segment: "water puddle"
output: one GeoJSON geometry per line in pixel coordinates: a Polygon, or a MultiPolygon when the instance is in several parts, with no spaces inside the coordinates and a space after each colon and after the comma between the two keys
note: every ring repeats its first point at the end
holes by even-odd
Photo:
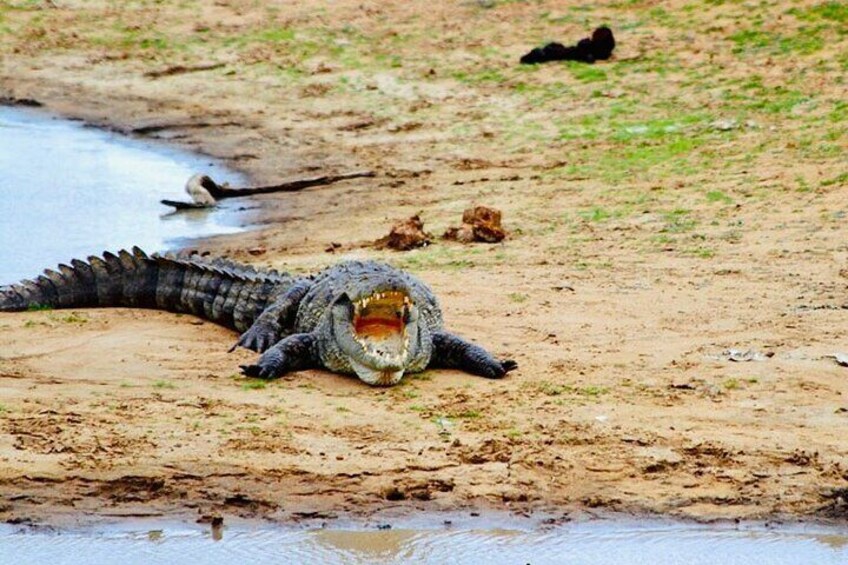
{"type": "Polygon", "coordinates": [[[303,530],[280,528],[239,526],[213,530],[201,526],[167,525],[161,527],[119,526],[96,530],[45,532],[12,526],[0,526],[0,555],[6,563],[96,564],[113,563],[119,557],[122,565],[137,563],[202,563],[267,562],[341,564],[372,563],[400,563],[573,564],[715,564],[730,565],[755,563],[759,565],[813,563],[820,565],[848,563],[848,531],[817,526],[803,526],[776,529],[763,526],[698,526],[656,521],[593,521],[540,530],[509,527],[478,529],[470,525],[425,529],[325,529],[303,530]]]}
{"type": "Polygon", "coordinates": [[[186,239],[242,231],[236,212],[245,202],[227,201],[217,209],[167,215],[169,210],[158,202],[162,198],[188,200],[183,191],[184,182],[195,172],[205,173],[220,181],[246,185],[241,176],[209,158],[188,152],[152,144],[27,110],[0,107],[0,256],[0,285],[35,276],[44,269],[75,258],[136,245],[150,252],[179,247],[186,239]]]}

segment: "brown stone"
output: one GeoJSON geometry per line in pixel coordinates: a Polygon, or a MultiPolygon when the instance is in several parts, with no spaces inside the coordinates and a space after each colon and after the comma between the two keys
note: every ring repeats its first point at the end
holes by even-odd
{"type": "Polygon", "coordinates": [[[501,224],[502,215],[499,210],[483,206],[476,206],[463,211],[462,226],[449,228],[443,235],[443,239],[454,240],[463,243],[470,243],[475,241],[491,243],[501,242],[507,235],[501,224]]]}
{"type": "Polygon", "coordinates": [[[417,214],[405,220],[402,220],[394,224],[389,234],[379,239],[374,242],[375,247],[379,249],[389,248],[401,251],[409,250],[415,248],[427,245],[432,241],[432,235],[423,230],[423,223],[417,214]]]}

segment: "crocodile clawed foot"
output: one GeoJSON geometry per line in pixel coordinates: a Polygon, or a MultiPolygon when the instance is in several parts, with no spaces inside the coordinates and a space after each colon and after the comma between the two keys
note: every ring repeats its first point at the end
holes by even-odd
{"type": "Polygon", "coordinates": [[[247,376],[265,379],[272,379],[277,378],[286,372],[286,355],[278,348],[273,348],[262,354],[255,364],[241,366],[243,374],[247,376]]]}
{"type": "Polygon", "coordinates": [[[265,352],[275,344],[278,340],[276,329],[272,328],[264,327],[258,325],[254,325],[242,334],[236,344],[230,349],[230,353],[238,347],[243,347],[261,353],[265,352]]]}
{"type": "Polygon", "coordinates": [[[245,377],[259,378],[261,369],[258,364],[252,364],[250,365],[240,365],[241,372],[245,377]]]}
{"type": "Polygon", "coordinates": [[[264,379],[273,379],[279,377],[274,368],[270,367],[264,367],[260,364],[253,364],[251,365],[240,365],[243,375],[248,377],[264,379]]]}
{"type": "Polygon", "coordinates": [[[486,363],[478,365],[473,372],[485,378],[494,379],[499,379],[504,377],[508,372],[517,368],[517,363],[512,360],[507,360],[501,361],[490,358],[486,363]]]}
{"type": "Polygon", "coordinates": [[[513,360],[502,360],[504,361],[494,360],[494,362],[489,364],[484,370],[482,376],[487,378],[498,379],[502,378],[509,372],[517,368],[518,364],[513,360]]]}

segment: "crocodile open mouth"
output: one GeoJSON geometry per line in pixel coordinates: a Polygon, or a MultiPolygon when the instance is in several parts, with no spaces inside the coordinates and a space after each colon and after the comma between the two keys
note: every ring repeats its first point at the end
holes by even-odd
{"type": "Polygon", "coordinates": [[[353,324],[354,338],[363,349],[365,353],[383,362],[379,364],[398,368],[402,367],[408,351],[409,343],[406,327],[409,320],[412,301],[406,293],[399,291],[388,291],[375,293],[354,302],[353,324]]]}

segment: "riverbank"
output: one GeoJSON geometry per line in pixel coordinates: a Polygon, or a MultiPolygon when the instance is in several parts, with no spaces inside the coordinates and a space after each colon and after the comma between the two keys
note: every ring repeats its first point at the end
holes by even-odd
{"type": "Polygon", "coordinates": [[[208,323],[158,312],[102,310],[3,315],[0,324],[0,519],[49,521],[61,515],[235,515],[290,520],[312,515],[363,514],[392,505],[402,511],[496,508],[514,511],[604,509],[700,518],[800,517],[845,519],[847,373],[827,355],[844,350],[846,131],[842,12],[813,3],[778,3],[782,9],[725,4],[690,10],[680,1],[644,11],[607,5],[584,9],[521,3],[362,4],[294,2],[284,12],[235,2],[129,7],[64,1],[55,8],[2,8],[4,66],[0,72],[0,96],[37,99],[52,111],[130,133],[162,139],[221,159],[261,184],[291,177],[368,168],[379,176],[291,194],[262,196],[264,230],[203,241],[201,248],[252,263],[305,272],[354,256],[384,259],[418,274],[438,292],[449,328],[519,362],[520,370],[495,383],[452,371],[429,372],[384,391],[341,376],[311,370],[268,383],[243,380],[236,367],[254,357],[248,352],[225,353],[236,336],[208,323]],[[400,255],[367,247],[397,220],[420,212],[426,229],[440,235],[472,202],[501,208],[510,237],[501,245],[466,246],[444,242],[400,255]],[[514,63],[527,48],[550,38],[577,39],[601,21],[610,21],[620,41],[613,60],[604,64],[520,67],[514,63]],[[761,360],[731,361],[728,349],[756,350],[761,360]]]}

